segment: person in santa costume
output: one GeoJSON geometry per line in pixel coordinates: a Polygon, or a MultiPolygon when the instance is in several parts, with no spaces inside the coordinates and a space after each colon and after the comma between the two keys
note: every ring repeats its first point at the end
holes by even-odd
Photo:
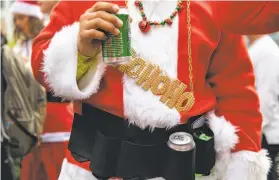
{"type": "Polygon", "coordinates": [[[45,15],[44,19],[44,23],[47,25],[49,22],[49,16],[51,12],[54,7],[58,2],[57,0],[56,1],[52,0],[54,1],[45,0],[47,1],[43,0],[39,0],[38,3],[40,7],[41,12],[45,15]]]}
{"type": "MultiPolygon", "coordinates": [[[[59,175],[63,160],[65,156],[71,129],[73,117],[73,105],[68,101],[64,101],[60,98],[54,97],[49,93],[47,93],[47,101],[46,118],[44,122],[43,132],[40,136],[40,144],[38,148],[36,148],[23,159],[21,173],[21,180],[36,180],[40,179],[57,180],[59,175]]],[[[42,21],[43,15],[36,1],[30,1],[18,0],[12,4],[11,11],[14,15],[17,28],[17,33],[19,28],[27,38],[28,36],[28,41],[23,41],[27,43],[21,43],[14,48],[16,52],[23,56],[28,60],[31,55],[31,47],[33,38],[43,29],[43,25],[42,21]],[[40,21],[41,29],[38,30],[38,25],[29,26],[25,27],[24,24],[28,24],[28,20],[32,22],[32,17],[40,21]],[[37,29],[37,34],[31,33],[31,32],[37,29]]],[[[30,66],[31,68],[31,64],[29,60],[30,66]]]]}
{"type": "Polygon", "coordinates": [[[12,4],[11,8],[11,12],[13,15],[15,29],[14,32],[14,36],[16,43],[16,44],[13,48],[14,52],[22,57],[27,61],[25,62],[30,62],[31,56],[31,49],[33,39],[35,38],[44,27],[42,20],[43,16],[38,5],[37,6],[36,1],[19,1],[17,2],[12,4]]]}
{"type": "MultiPolygon", "coordinates": [[[[265,180],[270,164],[266,151],[261,149],[261,130],[262,116],[259,110],[259,101],[255,91],[253,69],[242,36],[233,34],[247,34],[272,32],[279,29],[279,2],[266,2],[162,1],[138,1],[130,0],[126,2],[86,2],[76,1],[59,3],[54,10],[49,24],[36,39],[33,44],[32,65],[36,79],[57,96],[76,101],[75,108],[76,113],[67,155],[64,161],[59,180],[77,179],[82,180],[107,179],[112,176],[127,179],[150,179],[154,178],[171,180],[182,179],[181,177],[169,178],[157,172],[159,168],[173,163],[160,163],[168,157],[163,154],[165,150],[165,136],[171,130],[188,131],[184,127],[190,124],[190,132],[201,125],[210,136],[210,128],[214,134],[215,157],[210,148],[201,149],[197,139],[196,173],[200,175],[195,179],[222,180],[265,180]],[[107,35],[104,30],[118,36],[122,23],[114,14],[118,12],[120,7],[126,5],[131,19],[131,43],[134,51],[132,60],[126,64],[118,66],[109,66],[103,61],[100,43],[107,35]],[[206,124],[198,122],[206,115],[206,124]],[[204,159],[199,161],[199,156],[204,159]]],[[[173,174],[184,173],[189,169],[174,163],[173,174]]]]}

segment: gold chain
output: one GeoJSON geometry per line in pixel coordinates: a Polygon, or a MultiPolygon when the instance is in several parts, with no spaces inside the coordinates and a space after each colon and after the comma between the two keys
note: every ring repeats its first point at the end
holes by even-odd
{"type": "MultiPolygon", "coordinates": [[[[191,42],[192,40],[191,35],[192,37],[191,30],[191,14],[190,1],[192,0],[187,0],[187,22],[188,38],[188,55],[189,71],[189,76],[190,92],[194,93],[192,92],[194,92],[193,81],[193,74],[192,57],[192,49],[191,47],[192,43],[191,42]]],[[[129,0],[125,0],[126,6],[126,8],[128,8],[128,4],[127,1],[129,0]]],[[[133,48],[133,54],[134,58],[136,55],[136,53],[133,48]]]]}
{"type": "Polygon", "coordinates": [[[190,88],[191,92],[194,92],[193,87],[193,72],[192,61],[192,57],[191,40],[192,40],[191,37],[192,33],[191,35],[191,13],[190,4],[190,0],[187,0],[187,19],[188,35],[188,58],[189,68],[189,72],[190,88]]]}

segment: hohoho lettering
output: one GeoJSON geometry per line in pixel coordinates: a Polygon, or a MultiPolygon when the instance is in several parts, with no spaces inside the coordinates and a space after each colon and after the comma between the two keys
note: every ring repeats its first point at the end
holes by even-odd
{"type": "Polygon", "coordinates": [[[139,58],[133,58],[129,63],[118,66],[118,69],[129,77],[135,80],[137,85],[146,91],[150,90],[154,95],[160,96],[160,101],[165,104],[170,108],[176,108],[178,112],[182,112],[190,110],[194,104],[195,99],[194,98],[193,92],[189,92],[185,91],[187,89],[187,85],[176,79],[172,79],[165,75],[163,75],[162,71],[159,67],[155,65],[150,63],[146,63],[143,59],[139,58]]]}

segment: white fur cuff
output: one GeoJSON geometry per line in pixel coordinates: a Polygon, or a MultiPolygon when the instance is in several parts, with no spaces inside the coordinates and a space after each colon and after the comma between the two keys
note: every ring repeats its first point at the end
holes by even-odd
{"type": "Polygon", "coordinates": [[[267,154],[266,150],[262,150],[258,152],[244,151],[233,153],[232,153],[230,159],[229,157],[229,162],[226,170],[222,177],[222,180],[253,180],[265,180],[267,179],[267,175],[270,167],[270,160],[267,156],[267,154]]]}
{"type": "Polygon", "coordinates": [[[44,58],[43,71],[46,76],[46,82],[54,93],[55,96],[59,96],[69,100],[80,99],[84,99],[88,98],[93,94],[97,92],[99,87],[99,84],[105,71],[105,65],[102,61],[100,55],[101,53],[97,55],[99,57],[96,59],[98,63],[96,67],[92,67],[81,79],[78,84],[76,80],[77,66],[77,51],[78,53],[77,46],[79,27],[79,23],[75,23],[68,26],[63,27],[61,31],[57,32],[53,37],[50,43],[48,48],[44,52],[44,58]]]}
{"type": "Polygon", "coordinates": [[[265,150],[262,150],[258,152],[246,151],[241,151],[232,153],[231,151],[237,143],[244,143],[239,141],[239,139],[236,133],[238,128],[234,126],[228,121],[223,117],[217,117],[213,111],[207,114],[208,123],[210,127],[214,133],[215,141],[215,149],[217,154],[215,167],[213,169],[210,176],[198,177],[197,180],[266,180],[267,176],[270,166],[270,161],[265,150]]]}

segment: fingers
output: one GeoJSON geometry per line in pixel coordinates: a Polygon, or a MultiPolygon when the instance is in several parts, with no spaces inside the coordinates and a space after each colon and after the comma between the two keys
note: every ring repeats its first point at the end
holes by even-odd
{"type": "Polygon", "coordinates": [[[87,13],[86,15],[87,20],[91,20],[96,18],[100,18],[108,22],[109,22],[115,26],[119,28],[122,27],[123,23],[118,17],[114,15],[104,11],[96,11],[98,12],[87,13]]]}
{"type": "Polygon", "coordinates": [[[79,52],[85,55],[91,56],[94,55],[94,54],[96,50],[94,48],[96,44],[99,40],[103,40],[107,39],[106,35],[106,31],[114,35],[119,35],[120,32],[118,28],[120,28],[123,26],[123,22],[115,15],[119,10],[118,6],[114,4],[106,2],[97,2],[82,15],[81,16],[79,20],[79,26],[78,46],[79,52]]]}
{"type": "Polygon", "coordinates": [[[100,18],[96,18],[94,19],[93,19],[87,22],[86,26],[86,30],[95,29],[100,29],[113,34],[114,35],[118,35],[120,33],[119,29],[118,29],[111,23],[100,18]]]}
{"type": "Polygon", "coordinates": [[[87,12],[105,11],[107,12],[116,14],[119,10],[119,9],[118,5],[116,5],[111,3],[105,2],[99,2],[95,3],[90,9],[89,8],[87,12]]]}
{"type": "Polygon", "coordinates": [[[106,37],[105,33],[102,32],[95,29],[89,29],[91,30],[86,30],[81,33],[80,35],[82,39],[86,39],[90,40],[92,39],[101,40],[105,40],[107,39],[107,35],[106,37]]]}

